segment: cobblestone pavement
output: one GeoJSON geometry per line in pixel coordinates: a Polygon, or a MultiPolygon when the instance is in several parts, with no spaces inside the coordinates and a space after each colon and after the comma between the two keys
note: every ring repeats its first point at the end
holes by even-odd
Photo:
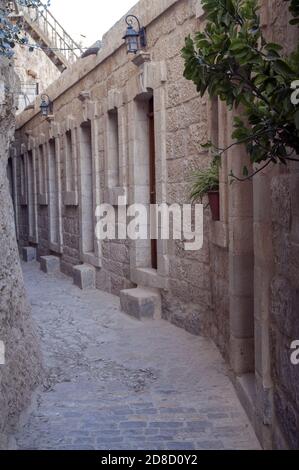
{"type": "Polygon", "coordinates": [[[82,292],[72,284],[71,280],[61,274],[51,277],[40,272],[38,264],[24,264],[24,275],[33,309],[33,315],[40,331],[45,365],[45,379],[42,387],[38,390],[30,408],[24,415],[15,438],[18,449],[73,449],[124,450],[260,449],[259,444],[229,380],[225,366],[216,348],[209,340],[194,336],[164,321],[139,322],[120,312],[118,298],[99,291],[82,292]]]}

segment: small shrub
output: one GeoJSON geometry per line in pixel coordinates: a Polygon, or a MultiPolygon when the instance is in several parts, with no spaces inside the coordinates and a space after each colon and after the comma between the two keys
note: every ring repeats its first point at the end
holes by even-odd
{"type": "Polygon", "coordinates": [[[208,168],[200,170],[195,171],[192,176],[192,185],[190,197],[193,202],[200,201],[202,202],[204,196],[208,193],[212,191],[219,191],[219,173],[220,163],[219,159],[214,159],[212,163],[208,168]]]}

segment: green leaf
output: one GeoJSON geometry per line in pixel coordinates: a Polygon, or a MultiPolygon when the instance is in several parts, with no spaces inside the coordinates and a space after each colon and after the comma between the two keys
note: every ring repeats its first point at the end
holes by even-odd
{"type": "Polygon", "coordinates": [[[247,166],[244,166],[243,171],[243,176],[246,177],[250,174],[249,173],[247,166]]]}
{"type": "Polygon", "coordinates": [[[257,75],[254,80],[254,84],[257,86],[261,85],[263,83],[267,80],[268,80],[269,76],[261,74],[259,75],[257,75]]]}
{"type": "Polygon", "coordinates": [[[206,143],[201,145],[202,148],[207,149],[211,149],[209,148],[213,147],[213,145],[211,141],[210,141],[206,143]]]}
{"type": "Polygon", "coordinates": [[[291,77],[294,73],[293,71],[286,62],[280,59],[280,60],[275,61],[275,62],[273,65],[274,68],[277,72],[289,77],[290,75],[291,77]]]}
{"type": "Polygon", "coordinates": [[[232,0],[226,0],[225,5],[227,10],[230,15],[234,16],[236,12],[234,4],[232,0]]]}
{"type": "Polygon", "coordinates": [[[278,52],[282,50],[284,48],[280,45],[275,43],[267,43],[265,47],[266,50],[272,50],[278,52]]]}

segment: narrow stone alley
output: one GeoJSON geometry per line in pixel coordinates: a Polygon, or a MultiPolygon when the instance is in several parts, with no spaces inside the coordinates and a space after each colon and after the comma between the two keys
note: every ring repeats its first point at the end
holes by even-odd
{"type": "Polygon", "coordinates": [[[162,320],[140,322],[120,313],[118,298],[96,290],[84,292],[73,286],[71,280],[62,274],[50,276],[41,272],[37,263],[23,265],[25,280],[35,319],[40,333],[44,360],[44,380],[34,397],[31,407],[23,414],[19,430],[12,440],[17,449],[68,449],[126,450],[259,449],[259,444],[229,380],[226,367],[216,348],[209,340],[194,336],[162,320]]]}

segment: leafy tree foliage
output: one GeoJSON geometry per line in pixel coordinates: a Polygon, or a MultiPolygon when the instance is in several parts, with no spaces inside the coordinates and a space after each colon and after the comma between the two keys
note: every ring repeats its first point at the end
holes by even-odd
{"type": "MultiPolygon", "coordinates": [[[[296,46],[292,54],[285,56],[281,45],[273,42],[266,42],[261,26],[258,0],[202,0],[203,6],[206,16],[206,25],[204,31],[197,33],[194,39],[188,37],[182,52],[185,62],[184,76],[195,83],[202,97],[207,91],[211,97],[218,97],[227,104],[229,108],[241,106],[242,116],[234,119],[233,145],[245,144],[253,163],[262,163],[260,170],[271,163],[281,163],[286,164],[288,160],[296,160],[299,153],[299,108],[291,102],[292,89],[294,81],[299,80],[299,45],[296,46]]],[[[283,0],[291,3],[289,7],[294,17],[292,24],[299,24],[299,0],[283,0]]],[[[227,149],[216,149],[216,153],[221,156],[227,149]]],[[[244,179],[253,176],[248,174],[248,169],[244,168],[244,179]]],[[[210,141],[205,147],[214,147],[210,141]]]]}
{"type": "Polygon", "coordinates": [[[11,5],[14,3],[23,6],[31,8],[39,8],[44,6],[40,0],[15,0],[15,2],[11,2],[1,1],[0,4],[0,55],[10,58],[13,56],[13,49],[16,43],[22,44],[26,44],[28,40],[22,33],[21,26],[10,21],[11,5]]]}

